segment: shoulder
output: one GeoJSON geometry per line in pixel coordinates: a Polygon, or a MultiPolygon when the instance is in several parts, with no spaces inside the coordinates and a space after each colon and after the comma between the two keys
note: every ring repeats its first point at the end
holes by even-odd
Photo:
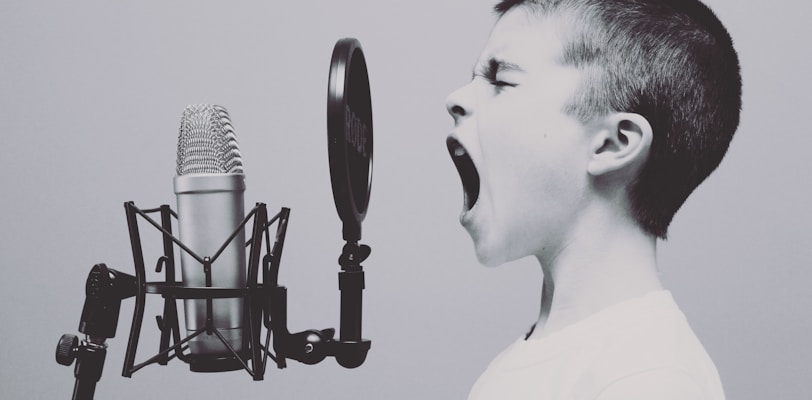
{"type": "Polygon", "coordinates": [[[599,395],[588,396],[601,400],[626,399],[661,399],[665,400],[688,399],[715,400],[724,398],[718,372],[708,354],[670,295],[659,295],[631,317],[600,344],[600,350],[595,353],[589,375],[598,383],[599,395]]]}
{"type": "Polygon", "coordinates": [[[693,371],[713,365],[705,349],[693,331],[684,315],[674,301],[669,292],[660,292],[648,296],[634,306],[619,310],[612,320],[612,329],[601,334],[602,340],[598,354],[598,359],[606,363],[606,367],[617,372],[625,371],[628,376],[641,371],[656,370],[674,370],[693,371]]]}

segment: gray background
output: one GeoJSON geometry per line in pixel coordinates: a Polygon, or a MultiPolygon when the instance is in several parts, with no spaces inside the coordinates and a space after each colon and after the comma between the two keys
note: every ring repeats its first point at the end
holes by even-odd
{"type": "MultiPolygon", "coordinates": [[[[522,260],[493,270],[478,266],[469,238],[456,220],[463,200],[459,182],[443,143],[452,123],[444,108],[445,95],[466,81],[492,24],[491,0],[205,2],[7,1],[0,3],[0,118],[2,122],[0,220],[0,399],[68,399],[73,385],[72,369],[55,364],[52,353],[61,333],[76,333],[86,274],[95,262],[133,273],[122,203],[131,199],[144,208],[175,202],[172,186],[178,125],[182,108],[191,103],[218,103],[229,108],[245,159],[248,204],[263,200],[274,210],[288,205],[293,211],[280,279],[290,290],[290,328],[294,330],[338,326],[337,256],[342,244],[330,190],[325,141],[325,100],[330,53],[337,38],[349,36],[360,38],[370,68],[375,124],[375,175],[370,210],[364,226],[364,240],[374,248],[366,267],[364,335],[374,341],[367,363],[357,370],[345,370],[330,359],[314,367],[295,363],[285,370],[269,369],[264,382],[253,382],[246,373],[192,374],[182,362],[145,368],[129,379],[120,376],[133,302],[125,300],[117,335],[110,343],[104,376],[96,391],[98,399],[203,398],[462,399],[491,358],[524,330],[537,316],[541,273],[533,260],[522,260]]],[[[812,137],[807,130],[810,104],[809,3],[797,1],[753,2],[714,0],[709,2],[730,29],[742,58],[745,87],[743,122],[726,160],[678,213],[669,240],[658,247],[662,275],[715,361],[730,399],[812,399],[810,262],[812,246],[808,157],[812,137]]],[[[151,319],[161,311],[159,297],[149,299],[138,360],[143,360],[157,348],[157,332],[151,319]]]]}

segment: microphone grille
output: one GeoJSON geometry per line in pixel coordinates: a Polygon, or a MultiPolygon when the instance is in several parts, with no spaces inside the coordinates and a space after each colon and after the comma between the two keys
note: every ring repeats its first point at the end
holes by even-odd
{"type": "Polygon", "coordinates": [[[224,107],[216,105],[200,104],[187,106],[183,113],[179,133],[177,153],[177,174],[182,175],[196,173],[243,173],[241,156],[234,131],[227,111],[224,107]]]}

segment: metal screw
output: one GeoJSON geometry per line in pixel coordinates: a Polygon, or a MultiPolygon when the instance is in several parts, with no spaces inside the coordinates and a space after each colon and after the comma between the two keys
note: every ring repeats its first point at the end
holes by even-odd
{"type": "Polygon", "coordinates": [[[314,349],[313,345],[309,343],[308,342],[305,346],[305,353],[307,354],[311,353],[314,349]]]}

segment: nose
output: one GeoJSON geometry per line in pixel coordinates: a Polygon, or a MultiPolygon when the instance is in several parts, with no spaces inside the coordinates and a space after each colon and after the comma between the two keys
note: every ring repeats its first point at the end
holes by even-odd
{"type": "Polygon", "coordinates": [[[466,96],[466,89],[468,85],[466,85],[451,93],[446,100],[446,107],[448,112],[457,124],[463,119],[471,115],[472,109],[468,101],[468,96],[466,96]]]}

